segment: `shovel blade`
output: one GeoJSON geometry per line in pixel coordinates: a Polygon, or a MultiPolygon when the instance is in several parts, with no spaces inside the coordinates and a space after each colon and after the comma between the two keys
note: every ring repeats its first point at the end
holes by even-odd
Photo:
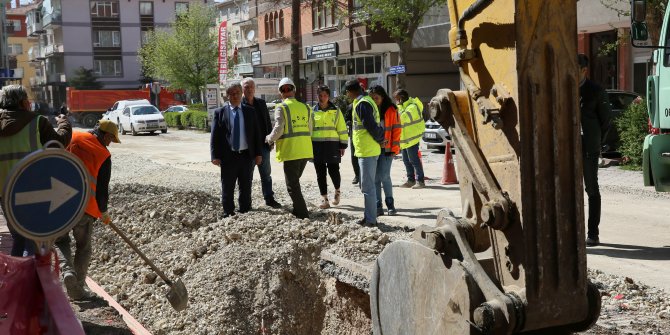
{"type": "Polygon", "coordinates": [[[166,295],[167,300],[169,301],[173,308],[177,311],[182,311],[188,307],[188,294],[186,288],[180,278],[170,284],[170,289],[166,295]]]}

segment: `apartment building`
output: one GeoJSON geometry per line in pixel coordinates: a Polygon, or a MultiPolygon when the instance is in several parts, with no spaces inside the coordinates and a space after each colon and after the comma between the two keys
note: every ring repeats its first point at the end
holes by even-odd
{"type": "Polygon", "coordinates": [[[646,77],[650,66],[649,62],[652,50],[650,49],[632,47],[629,40],[630,24],[630,17],[621,14],[630,10],[630,3],[626,1],[612,2],[592,1],[578,1],[577,5],[578,9],[578,51],[587,55],[591,59],[590,78],[598,82],[605,88],[632,91],[642,95],[646,95],[646,77]]]}
{"type": "MultiPolygon", "coordinates": [[[[326,1],[305,2],[300,9],[301,33],[300,78],[303,89],[302,93],[306,101],[316,101],[316,88],[322,84],[328,85],[335,95],[342,94],[341,88],[346,80],[357,79],[369,87],[373,85],[382,85],[390,91],[395,90],[395,75],[390,73],[390,67],[397,64],[398,45],[383,31],[374,31],[352,14],[360,7],[360,1],[341,0],[328,6],[326,1]]],[[[279,78],[290,75],[290,40],[291,8],[285,4],[254,0],[225,0],[217,5],[220,20],[228,20],[229,55],[235,59],[231,77],[279,78]]],[[[440,8],[430,11],[413,40],[413,47],[406,59],[406,82],[411,94],[427,101],[432,97],[437,89],[447,87],[458,89],[459,85],[458,73],[451,63],[446,35],[450,26],[446,8],[440,8]]]]}
{"type": "Polygon", "coordinates": [[[7,68],[10,69],[11,78],[5,80],[4,84],[19,84],[25,86],[30,99],[35,98],[29,84],[29,78],[35,75],[34,68],[30,66],[27,53],[30,43],[27,37],[26,13],[36,7],[35,3],[21,7],[19,0],[15,0],[11,3],[7,3],[5,20],[6,38],[6,48],[4,54],[6,56],[7,68]]]}
{"type": "Polygon", "coordinates": [[[155,29],[169,29],[178,12],[188,9],[189,3],[197,2],[208,4],[206,0],[43,0],[37,8],[27,14],[28,29],[34,42],[29,54],[37,70],[37,74],[31,81],[34,91],[40,91],[39,96],[53,108],[58,107],[65,99],[67,80],[80,67],[93,69],[104,89],[136,89],[142,85],[141,67],[137,55],[138,48],[146,41],[147,33],[155,29]]]}

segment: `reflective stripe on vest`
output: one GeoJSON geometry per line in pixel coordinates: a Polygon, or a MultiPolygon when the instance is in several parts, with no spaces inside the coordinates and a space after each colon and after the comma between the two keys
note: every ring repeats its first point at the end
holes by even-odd
{"type": "Polygon", "coordinates": [[[339,142],[340,140],[336,127],[339,117],[339,111],[336,109],[330,109],[326,110],[315,110],[312,114],[313,125],[312,140],[314,142],[339,142]]]}
{"type": "Polygon", "coordinates": [[[380,118],[378,109],[372,98],[366,95],[361,100],[355,99],[352,106],[353,120],[353,143],[355,152],[355,156],[360,158],[378,156],[381,152],[381,148],[378,142],[374,140],[374,139],[364,127],[361,119],[360,119],[356,110],[358,106],[361,102],[367,102],[373,109],[375,124],[380,124],[380,118]]]}
{"type": "Polygon", "coordinates": [[[107,148],[101,144],[97,137],[90,133],[76,131],[72,133],[72,139],[67,150],[81,159],[87,170],[90,176],[89,180],[90,186],[93,191],[86,209],[86,213],[91,216],[100,219],[102,215],[99,209],[96,198],[97,180],[99,170],[102,165],[111,155],[107,148]]]}
{"type": "Polygon", "coordinates": [[[411,101],[401,113],[401,118],[402,130],[400,140],[400,145],[401,149],[405,149],[419,143],[422,136],[425,130],[425,123],[419,111],[418,105],[411,101]],[[414,108],[409,108],[414,105],[414,108]]]}
{"type": "Polygon", "coordinates": [[[3,190],[5,182],[12,168],[22,159],[31,153],[39,149],[38,145],[40,136],[39,131],[39,120],[41,116],[35,116],[30,122],[23,127],[20,131],[13,135],[6,137],[0,137],[0,190],[3,190]]]}
{"type": "Polygon", "coordinates": [[[312,144],[311,135],[309,129],[309,122],[311,111],[305,104],[299,102],[293,98],[289,98],[276,107],[282,110],[284,121],[284,130],[282,136],[276,141],[276,159],[280,162],[301,159],[308,159],[313,158],[312,144]]]}

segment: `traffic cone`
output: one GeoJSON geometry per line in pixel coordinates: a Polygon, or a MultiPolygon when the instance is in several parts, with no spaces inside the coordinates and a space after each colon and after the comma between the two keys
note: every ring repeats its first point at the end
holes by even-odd
{"type": "Polygon", "coordinates": [[[452,153],[451,152],[451,146],[448,142],[445,151],[445,159],[444,163],[442,179],[441,180],[441,184],[445,185],[454,184],[458,184],[458,182],[455,170],[452,153]]]}
{"type": "MultiPolygon", "coordinates": [[[[428,180],[432,179],[428,177],[425,175],[425,169],[423,169],[424,165],[423,167],[422,154],[420,148],[418,151],[418,155],[419,161],[424,172],[424,180],[428,180]]],[[[418,180],[418,175],[415,175],[416,180],[418,180]]]]}

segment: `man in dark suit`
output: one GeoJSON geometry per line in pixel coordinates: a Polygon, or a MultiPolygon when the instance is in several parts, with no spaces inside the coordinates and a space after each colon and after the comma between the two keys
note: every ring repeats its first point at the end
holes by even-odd
{"type": "MultiPolygon", "coordinates": [[[[268,108],[265,100],[255,97],[255,83],[252,78],[248,77],[241,80],[241,84],[243,89],[243,96],[242,105],[254,108],[258,122],[259,130],[264,139],[272,130],[272,125],[268,108]]],[[[258,169],[260,176],[263,196],[267,206],[275,208],[281,208],[281,204],[276,201],[274,197],[274,193],[272,187],[271,169],[270,152],[272,148],[269,144],[263,142],[262,153],[262,163],[258,165],[258,169]]]]}
{"type": "Polygon", "coordinates": [[[251,209],[251,189],[254,164],[260,165],[262,161],[262,151],[263,139],[258,128],[258,122],[254,109],[247,106],[241,106],[242,94],[242,87],[238,81],[227,86],[226,92],[229,99],[229,104],[215,110],[211,131],[210,149],[211,153],[211,162],[221,168],[222,193],[222,201],[224,212],[224,217],[234,215],[234,191],[236,181],[239,186],[239,213],[245,213],[251,209]]]}
{"type": "Polygon", "coordinates": [[[601,196],[599,192],[598,177],[598,165],[603,137],[608,128],[610,120],[610,105],[605,91],[595,82],[587,78],[589,61],[586,55],[579,53],[578,58],[580,81],[580,102],[584,182],[585,188],[588,198],[589,213],[586,246],[595,246],[599,245],[599,227],[601,212],[601,196]]]}

